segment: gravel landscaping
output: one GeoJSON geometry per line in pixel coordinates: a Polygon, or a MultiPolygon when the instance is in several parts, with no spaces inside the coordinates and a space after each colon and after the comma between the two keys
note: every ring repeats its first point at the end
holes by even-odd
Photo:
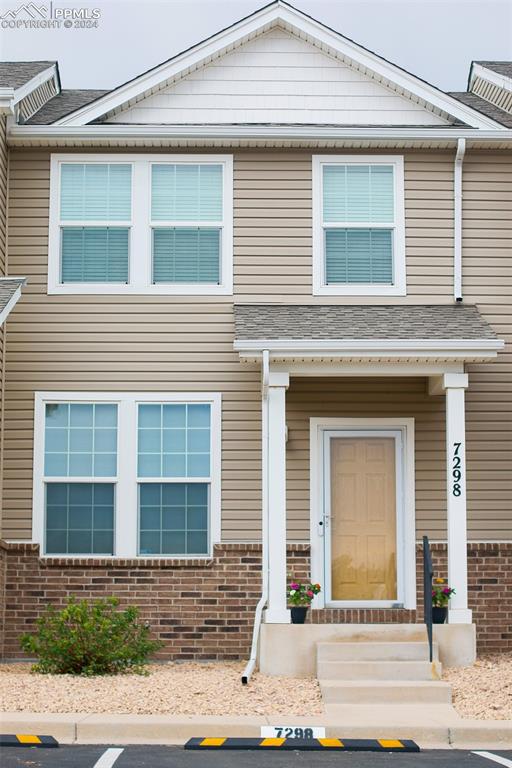
{"type": "Polygon", "coordinates": [[[265,676],[255,672],[248,686],[242,686],[240,680],[244,665],[240,663],[182,663],[153,664],[148,667],[149,675],[143,676],[130,674],[114,677],[78,677],[67,675],[43,675],[30,673],[30,666],[25,663],[0,665],[0,702],[4,711],[28,711],[42,713],[180,714],[217,715],[307,715],[322,714],[324,710],[319,686],[316,680],[265,676]]]}
{"type": "Polygon", "coordinates": [[[480,657],[472,667],[446,669],[442,678],[453,685],[453,700],[455,708],[462,717],[489,720],[512,720],[512,653],[480,657]]]}

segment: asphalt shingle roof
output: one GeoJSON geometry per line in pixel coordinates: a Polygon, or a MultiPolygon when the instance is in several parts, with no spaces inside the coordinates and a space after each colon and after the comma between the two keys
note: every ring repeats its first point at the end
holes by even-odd
{"type": "Polygon", "coordinates": [[[493,71],[504,76],[512,78],[512,61],[475,61],[474,63],[493,71]]]}
{"type": "Polygon", "coordinates": [[[109,92],[105,90],[81,89],[65,89],[44,104],[42,108],[27,121],[27,124],[35,124],[46,125],[51,124],[68,114],[86,105],[109,92]]]}
{"type": "Polygon", "coordinates": [[[0,313],[4,310],[10,300],[18,289],[24,285],[26,281],[25,278],[0,278],[0,313]]]}
{"type": "Polygon", "coordinates": [[[483,339],[495,339],[496,335],[490,325],[483,319],[474,305],[455,304],[450,305],[315,305],[239,304],[234,306],[235,318],[235,336],[237,340],[303,340],[412,339],[462,340],[483,339]]]}
{"type": "Polygon", "coordinates": [[[512,128],[512,115],[501,109],[495,105],[470,92],[451,92],[449,95],[487,116],[508,128],[512,128]]]}
{"type": "Polygon", "coordinates": [[[17,89],[29,81],[41,72],[56,64],[56,61],[39,61],[17,62],[5,62],[0,62],[0,87],[4,87],[17,89]]]}

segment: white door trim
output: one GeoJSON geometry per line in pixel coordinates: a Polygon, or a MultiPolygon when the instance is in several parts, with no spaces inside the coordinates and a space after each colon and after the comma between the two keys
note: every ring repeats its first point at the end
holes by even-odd
{"type": "MultiPolygon", "coordinates": [[[[401,594],[400,607],[411,609],[416,608],[415,508],[414,463],[414,418],[344,418],[310,418],[310,519],[311,575],[312,581],[321,583],[325,588],[325,544],[324,530],[325,496],[324,448],[325,434],[335,432],[350,435],[358,434],[362,436],[387,436],[390,432],[400,433],[402,446],[400,453],[402,471],[401,480],[397,485],[397,501],[402,509],[401,522],[397,519],[397,533],[399,537],[397,571],[400,570],[401,594]]],[[[392,607],[400,604],[381,601],[344,601],[328,602],[325,589],[314,600],[312,608],[337,607],[362,608],[367,607],[392,607]]]]}

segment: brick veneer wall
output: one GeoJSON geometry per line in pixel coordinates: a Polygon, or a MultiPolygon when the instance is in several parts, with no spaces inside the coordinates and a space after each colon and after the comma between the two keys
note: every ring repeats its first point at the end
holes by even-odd
{"type": "MultiPolygon", "coordinates": [[[[5,565],[4,632],[3,654],[5,658],[20,657],[19,638],[22,633],[32,630],[36,618],[48,603],[61,605],[70,594],[87,599],[115,594],[123,604],[138,604],[143,619],[149,621],[154,632],[165,644],[158,656],[168,659],[238,659],[247,657],[250,646],[255,606],[260,596],[261,545],[255,544],[217,544],[211,560],[160,560],[40,559],[37,544],[2,544],[0,548],[0,601],[2,597],[1,575],[3,561],[5,565]]],[[[476,621],[479,652],[512,650],[512,544],[469,544],[468,556],[470,606],[476,621]]],[[[356,610],[330,609],[309,612],[308,620],[317,623],[413,623],[422,620],[422,566],[421,547],[417,547],[418,611],[400,609],[378,610],[374,609],[356,610]]],[[[309,573],[309,546],[304,544],[288,545],[288,570],[295,578],[306,579],[309,573]]],[[[446,545],[433,545],[432,551],[436,575],[446,576],[446,545]]]]}

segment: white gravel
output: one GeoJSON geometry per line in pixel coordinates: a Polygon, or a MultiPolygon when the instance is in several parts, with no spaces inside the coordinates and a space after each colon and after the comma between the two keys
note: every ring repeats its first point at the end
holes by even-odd
{"type": "Polygon", "coordinates": [[[149,676],[141,676],[132,674],[113,677],[79,677],[67,675],[43,675],[31,673],[26,663],[0,665],[0,702],[3,711],[27,711],[43,713],[182,714],[213,715],[306,715],[322,714],[324,710],[318,682],[314,679],[300,679],[265,676],[255,672],[247,686],[242,686],[240,680],[244,665],[240,663],[173,663],[148,665],[149,676]]]}
{"type": "Polygon", "coordinates": [[[488,720],[512,720],[512,653],[495,655],[481,656],[472,667],[446,669],[443,675],[443,679],[452,684],[454,705],[461,717],[488,720]]]}

